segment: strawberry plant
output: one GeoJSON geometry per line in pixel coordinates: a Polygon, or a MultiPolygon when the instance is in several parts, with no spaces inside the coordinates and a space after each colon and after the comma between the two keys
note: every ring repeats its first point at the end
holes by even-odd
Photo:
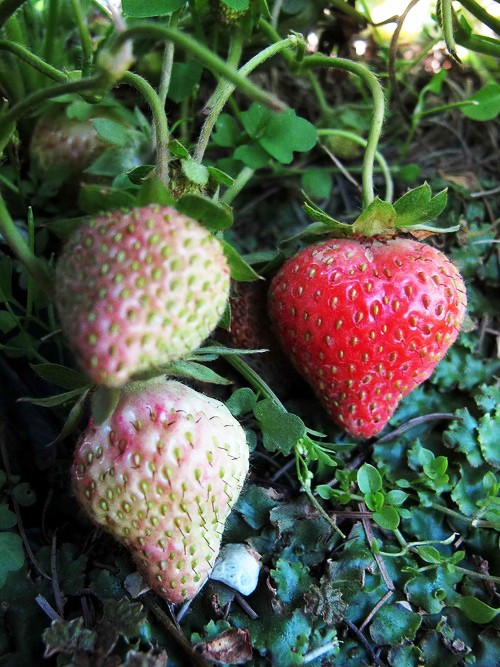
{"type": "Polygon", "coordinates": [[[494,6],[477,0],[438,0],[395,8],[379,1],[233,0],[70,0],[0,0],[0,617],[0,665],[168,665],[343,666],[492,665],[498,663],[498,553],[500,466],[498,183],[494,159],[497,148],[499,21],[494,6]]]}

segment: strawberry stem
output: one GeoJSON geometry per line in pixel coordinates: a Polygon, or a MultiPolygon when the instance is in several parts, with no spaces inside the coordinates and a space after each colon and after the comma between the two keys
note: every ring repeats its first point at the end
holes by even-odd
{"type": "Polygon", "coordinates": [[[73,11],[80,35],[81,46],[82,50],[82,77],[86,77],[92,75],[93,55],[93,46],[87,22],[83,14],[80,0],[71,0],[72,7],[73,11]]]}
{"type": "MultiPolygon", "coordinates": [[[[229,85],[231,88],[229,95],[234,91],[234,85],[228,83],[225,79],[221,79],[218,83],[217,87],[205,106],[208,114],[202,127],[198,141],[195,148],[193,157],[196,162],[201,163],[215,123],[227,99],[223,96],[229,85]]],[[[241,57],[243,46],[243,35],[241,30],[236,29],[231,32],[229,50],[226,64],[230,67],[237,68],[241,57]]]]}
{"type": "MultiPolygon", "coordinates": [[[[385,179],[386,183],[385,201],[392,202],[394,193],[394,185],[389,166],[382,154],[378,150],[375,153],[375,158],[379,164],[385,179]]],[[[318,136],[335,136],[347,139],[357,144],[366,148],[368,141],[362,137],[352,132],[346,130],[325,128],[317,131],[318,136]]]]}
{"type": "Polygon", "coordinates": [[[123,77],[122,81],[134,87],[144,98],[150,107],[153,116],[154,124],[156,147],[156,175],[164,184],[168,186],[169,180],[168,166],[169,158],[169,151],[168,147],[169,139],[169,131],[167,118],[161,101],[159,96],[154,89],[143,77],[131,72],[126,72],[123,77]]]}
{"type": "Polygon", "coordinates": [[[3,198],[0,193],[0,231],[6,241],[14,254],[22,263],[37,282],[48,295],[52,295],[53,287],[52,279],[46,264],[37,258],[16,227],[5,205],[3,198]]]}
{"type": "Polygon", "coordinates": [[[38,71],[54,81],[61,82],[67,82],[68,78],[64,73],[47,63],[23,46],[13,41],[0,39],[0,50],[6,50],[13,54],[38,71]]]}
{"type": "MultiPolygon", "coordinates": [[[[165,108],[168,93],[171,81],[175,49],[175,45],[173,42],[169,42],[165,45],[161,70],[160,83],[158,93],[163,108],[165,108]]],[[[179,16],[178,10],[168,17],[168,27],[176,27],[179,16]]]]}
{"type": "Polygon", "coordinates": [[[373,114],[363,162],[362,180],[363,200],[363,207],[367,207],[375,198],[373,182],[374,162],[384,120],[385,108],[384,91],[376,76],[365,66],[347,59],[332,57],[321,54],[306,56],[301,64],[301,73],[306,73],[309,69],[319,67],[330,67],[347,71],[360,77],[368,88],[372,96],[373,102],[373,114]]]}
{"type": "Polygon", "coordinates": [[[150,24],[139,24],[119,34],[113,48],[119,48],[125,41],[139,37],[149,37],[153,39],[161,39],[170,40],[199,60],[211,71],[224,77],[236,85],[239,90],[250,98],[269,107],[280,111],[285,109],[286,105],[274,95],[267,93],[247,79],[234,69],[228,66],[223,60],[202,44],[177,29],[150,24]]]}

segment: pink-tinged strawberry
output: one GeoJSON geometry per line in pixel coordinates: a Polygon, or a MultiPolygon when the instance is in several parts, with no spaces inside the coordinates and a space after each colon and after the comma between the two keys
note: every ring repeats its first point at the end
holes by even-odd
{"type": "Polygon", "coordinates": [[[62,328],[82,367],[94,382],[111,387],[122,386],[132,377],[161,365],[169,364],[193,351],[215,328],[225,308],[229,293],[230,273],[221,245],[217,239],[196,221],[168,207],[150,206],[124,211],[114,211],[95,218],[75,231],[66,244],[56,266],[56,303],[62,328]]]}
{"type": "Polygon", "coordinates": [[[304,249],[285,263],[273,281],[270,290],[269,312],[276,332],[286,353],[309,383],[333,420],[355,437],[368,438],[379,433],[387,423],[401,399],[429,377],[457,336],[466,312],[466,295],[464,283],[457,269],[441,251],[411,239],[395,238],[387,241],[338,239],[322,241],[304,249]]]}
{"type": "MultiPolygon", "coordinates": [[[[69,174],[80,175],[110,144],[101,139],[90,120],[69,119],[63,110],[51,109],[38,119],[35,125],[30,146],[30,157],[42,174],[46,174],[50,170],[55,168],[66,170],[69,174]]],[[[101,112],[103,116],[106,112],[101,112]]]]}
{"type": "Polygon", "coordinates": [[[73,486],[77,499],[90,518],[129,549],[141,573],[155,591],[173,603],[183,602],[195,596],[215,565],[226,520],[242,488],[248,471],[249,452],[243,429],[223,404],[175,381],[157,379],[144,383],[133,383],[125,388],[113,414],[99,426],[91,419],[77,446],[72,471],[73,486]]]}

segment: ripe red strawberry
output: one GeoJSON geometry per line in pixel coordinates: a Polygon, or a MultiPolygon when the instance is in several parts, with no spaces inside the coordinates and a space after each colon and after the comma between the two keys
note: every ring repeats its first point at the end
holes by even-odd
{"type": "Polygon", "coordinates": [[[439,250],[414,240],[398,238],[382,242],[374,240],[325,240],[304,249],[285,263],[271,285],[269,309],[275,330],[284,349],[299,371],[308,381],[332,418],[353,436],[367,438],[378,434],[386,424],[402,398],[429,377],[457,336],[465,315],[466,295],[463,281],[455,266],[439,250]]]}
{"type": "Polygon", "coordinates": [[[215,327],[225,308],[229,292],[229,269],[220,242],[197,222],[169,207],[148,206],[127,211],[115,211],[96,218],[77,230],[66,243],[56,268],[56,303],[62,327],[83,368],[95,382],[108,386],[121,386],[135,375],[181,358],[199,346],[215,327]]]}
{"type": "Polygon", "coordinates": [[[73,485],[77,498],[92,520],[110,533],[130,550],[139,570],[154,590],[173,603],[182,602],[194,596],[210,574],[218,554],[225,522],[241,490],[248,471],[249,453],[244,431],[223,403],[205,396],[178,382],[157,379],[144,383],[134,383],[126,387],[112,415],[99,426],[91,420],[76,449],[72,473],[73,485]]]}

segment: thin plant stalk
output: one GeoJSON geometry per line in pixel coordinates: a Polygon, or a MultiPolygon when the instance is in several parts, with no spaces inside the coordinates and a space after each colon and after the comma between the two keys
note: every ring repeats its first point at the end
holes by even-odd
{"type": "Polygon", "coordinates": [[[67,76],[59,70],[46,62],[30,51],[25,47],[13,41],[0,39],[0,50],[4,50],[9,52],[26,63],[33,68],[47,77],[60,83],[68,81],[67,76]]]}
{"type": "MultiPolygon", "coordinates": [[[[173,66],[175,49],[175,45],[173,41],[169,41],[165,46],[164,51],[161,71],[161,75],[159,89],[159,93],[158,91],[160,101],[163,107],[165,107],[167,97],[170,86],[173,66]]],[[[178,19],[178,13],[176,12],[169,17],[168,23],[168,27],[176,27],[178,19]]]]}
{"type": "Polygon", "coordinates": [[[71,0],[72,7],[77,26],[79,31],[83,57],[82,64],[82,77],[87,77],[91,75],[93,63],[93,47],[88,25],[82,10],[80,0],[71,0]]]}
{"type": "Polygon", "coordinates": [[[59,12],[59,0],[48,0],[46,12],[46,19],[44,28],[44,42],[42,51],[44,60],[50,62],[53,60],[53,56],[55,43],[55,35],[59,12]]]}
{"type": "MultiPolygon", "coordinates": [[[[385,200],[392,203],[394,192],[394,185],[389,166],[382,154],[377,150],[375,153],[375,158],[380,167],[386,183],[385,200]]],[[[338,129],[318,129],[318,136],[336,136],[347,139],[365,148],[367,144],[367,140],[352,132],[338,129]]]]}
{"type": "MultiPolygon", "coordinates": [[[[236,88],[235,84],[231,82],[225,82],[221,88],[206,119],[201,131],[194,153],[194,159],[199,163],[201,163],[213,129],[218,118],[224,106],[236,88]]],[[[283,51],[296,46],[298,41],[296,35],[292,35],[287,38],[268,47],[257,54],[238,70],[238,74],[243,77],[247,76],[255,69],[264,62],[275,55],[283,51]]]]}
{"type": "Polygon", "coordinates": [[[330,67],[347,71],[360,77],[370,91],[373,101],[373,114],[363,162],[362,183],[364,207],[368,206],[374,199],[373,172],[378,143],[381,135],[385,112],[385,106],[384,91],[376,76],[365,66],[343,58],[330,57],[320,54],[305,57],[300,68],[304,72],[317,67],[330,67]]]}
{"type": "Polygon", "coordinates": [[[16,257],[21,261],[31,275],[47,294],[52,294],[53,288],[53,282],[46,264],[36,257],[29,245],[25,240],[16,227],[8,211],[2,196],[0,195],[0,232],[16,257]]]}
{"type": "Polygon", "coordinates": [[[153,117],[156,142],[156,174],[161,181],[168,186],[169,178],[168,168],[169,156],[169,151],[168,147],[169,139],[169,132],[168,123],[164,109],[159,96],[155,90],[143,77],[131,72],[126,72],[121,81],[134,87],[144,98],[150,107],[153,117]]]}
{"type": "Polygon", "coordinates": [[[139,37],[170,40],[199,60],[211,71],[224,77],[236,85],[241,92],[255,101],[277,110],[283,110],[287,106],[275,96],[263,90],[244,77],[236,70],[228,66],[223,60],[202,44],[198,42],[188,35],[176,29],[153,24],[139,24],[120,34],[114,44],[118,49],[125,41],[139,37]]]}

